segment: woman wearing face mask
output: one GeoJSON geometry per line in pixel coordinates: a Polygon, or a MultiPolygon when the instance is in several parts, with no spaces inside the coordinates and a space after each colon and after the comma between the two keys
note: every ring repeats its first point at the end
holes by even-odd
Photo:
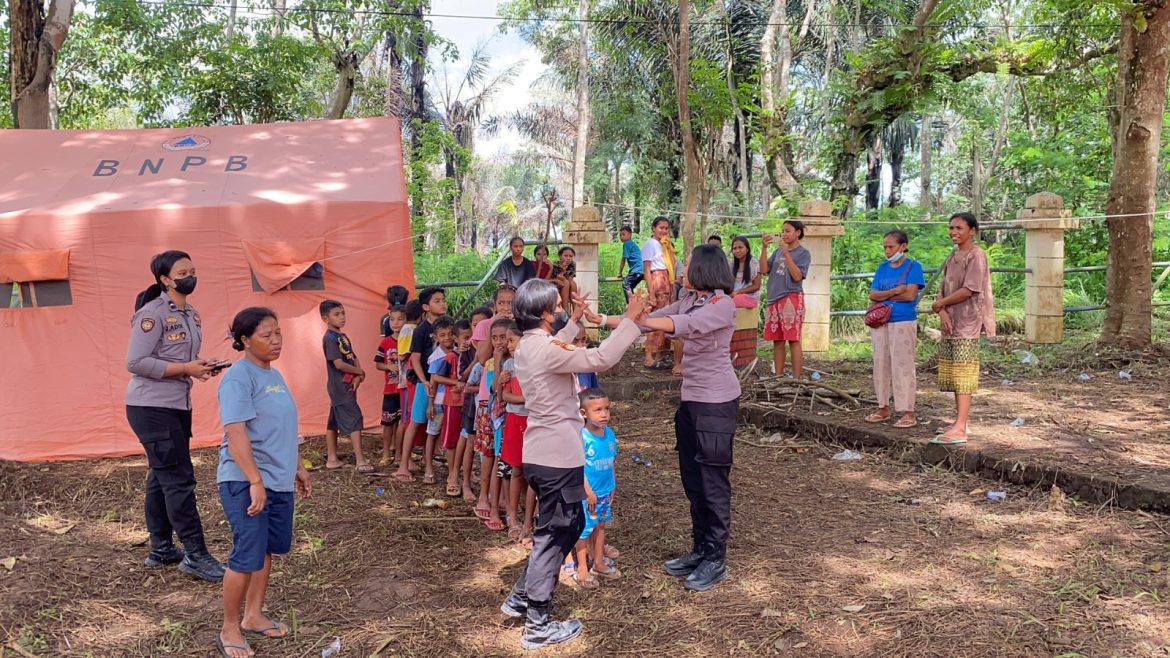
{"type": "Polygon", "coordinates": [[[199,313],[186,301],[196,288],[195,268],[188,254],[180,251],[167,251],[153,257],[149,266],[156,282],[137,296],[125,366],[132,374],[126,393],[127,420],[143,446],[150,469],[146,480],[145,511],[151,549],[144,563],[149,567],[176,564],[184,573],[213,582],[222,581],[224,566],[207,552],[195,495],[196,481],[189,451],[192,426],[190,391],[194,380],[204,381],[220,373],[227,363],[199,359],[202,332],[199,313]],[[173,535],[177,535],[185,550],[178,549],[173,542],[173,535]]]}
{"type": "MultiPolygon", "coordinates": [[[[529,650],[571,641],[582,631],[578,620],[552,621],[549,615],[553,590],[565,558],[574,547],[585,525],[582,502],[586,498],[584,479],[585,454],[580,434],[583,425],[577,393],[577,373],[599,372],[615,365],[641,332],[633,322],[648,308],[645,295],[633,294],[624,317],[606,340],[594,349],[579,349],[571,344],[580,328],[563,309],[557,287],[549,281],[529,280],[517,290],[512,312],[523,334],[515,354],[515,375],[523,385],[529,422],[523,439],[524,472],[530,487],[535,491],[538,502],[537,522],[533,539],[534,544],[525,568],[500,610],[514,618],[526,617],[522,646],[529,650]]],[[[585,302],[577,296],[572,302],[584,310],[585,302]]]]}
{"type": "Polygon", "coordinates": [[[893,426],[897,428],[910,428],[917,424],[915,412],[916,376],[915,364],[917,337],[917,306],[919,291],[926,285],[921,264],[907,257],[908,237],[902,230],[892,230],[885,234],[883,243],[886,259],[878,268],[872,281],[870,296],[872,302],[884,304],[891,308],[888,320],[879,326],[871,327],[874,385],[879,408],[865,419],[869,423],[882,423],[892,418],[889,402],[892,394],[895,413],[900,416],[893,426]]]}

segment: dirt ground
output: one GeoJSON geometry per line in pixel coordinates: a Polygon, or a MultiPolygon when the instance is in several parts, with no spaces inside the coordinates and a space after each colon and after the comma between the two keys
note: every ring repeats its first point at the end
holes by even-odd
{"type": "MultiPolygon", "coordinates": [[[[578,641],[546,655],[635,656],[1090,656],[1170,656],[1170,608],[1163,600],[1170,588],[1170,518],[1095,507],[940,469],[921,470],[871,451],[858,462],[831,462],[837,447],[790,440],[764,448],[753,427],[741,427],[733,477],[735,492],[729,581],[710,593],[695,596],[659,569],[661,561],[688,547],[689,517],[677,475],[669,401],[655,397],[616,405],[615,428],[620,444],[618,495],[610,541],[622,550],[623,580],[589,593],[563,584],[557,591],[557,610],[583,619],[586,631],[578,641]],[[989,502],[987,490],[1007,490],[1006,502],[989,502]],[[632,462],[634,453],[651,461],[649,467],[632,462]]],[[[427,497],[441,497],[440,487],[392,482],[388,469],[367,477],[348,468],[338,472],[315,471],[315,497],[298,502],[293,553],[276,561],[268,609],[293,627],[290,639],[256,642],[257,655],[306,658],[340,638],[343,656],[519,656],[519,628],[496,610],[526,555],[500,533],[489,533],[460,499],[445,510],[417,507],[427,497]]],[[[145,461],[132,458],[79,463],[37,464],[0,463],[0,637],[8,647],[0,656],[210,656],[221,613],[218,587],[187,578],[173,569],[148,570],[140,565],[146,539],[140,503],[145,461]]],[[[214,492],[215,452],[197,453],[200,505],[213,553],[226,558],[230,536],[214,492]]],[[[304,455],[320,464],[323,443],[313,438],[304,455]]]]}
{"type": "MultiPolygon", "coordinates": [[[[1157,484],[1162,489],[1170,488],[1170,397],[1165,386],[1170,367],[1170,357],[1161,353],[1137,354],[1103,350],[1091,343],[1071,341],[1061,346],[1031,346],[1006,340],[983,345],[981,389],[973,400],[971,445],[995,447],[997,454],[1009,454],[1023,463],[1038,462],[1112,478],[1128,484],[1157,484]],[[1038,363],[1023,363],[1029,353],[1038,363]]],[[[954,417],[954,396],[938,392],[933,358],[919,359],[917,411],[926,424],[910,430],[891,430],[926,439],[933,435],[942,418],[954,417]]],[[[821,371],[825,383],[861,391],[864,397],[873,397],[872,364],[866,360],[810,359],[811,366],[821,371]]],[[[831,415],[847,424],[865,425],[863,418],[875,408],[870,403],[860,410],[844,413],[834,410],[831,415]]],[[[919,353],[932,353],[929,343],[919,353]]]]}

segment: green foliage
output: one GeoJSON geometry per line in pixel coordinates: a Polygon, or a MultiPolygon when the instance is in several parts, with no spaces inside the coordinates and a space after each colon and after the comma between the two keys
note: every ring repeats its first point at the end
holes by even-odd
{"type": "Polygon", "coordinates": [[[466,161],[470,159],[470,154],[456,143],[454,137],[435,121],[422,122],[415,120],[411,127],[419,136],[419,146],[411,151],[407,166],[407,190],[413,205],[423,211],[412,213],[411,233],[414,237],[417,253],[427,242],[428,236],[432,236],[440,253],[451,253],[455,244],[453,203],[457,191],[456,178],[438,177],[432,172],[444,163],[447,152],[453,152],[466,161]]]}

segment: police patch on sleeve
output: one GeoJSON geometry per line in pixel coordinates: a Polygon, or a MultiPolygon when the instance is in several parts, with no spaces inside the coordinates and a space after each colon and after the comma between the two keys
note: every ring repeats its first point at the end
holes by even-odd
{"type": "Polygon", "coordinates": [[[143,318],[140,323],[140,328],[144,333],[148,333],[154,328],[156,323],[153,318],[143,318]]]}

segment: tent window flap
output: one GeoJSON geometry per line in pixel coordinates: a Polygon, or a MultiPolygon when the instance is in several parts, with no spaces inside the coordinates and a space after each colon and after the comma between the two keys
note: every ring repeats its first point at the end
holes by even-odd
{"type": "Polygon", "coordinates": [[[69,261],[70,249],[60,250],[30,250],[10,252],[0,252],[0,283],[51,281],[63,281],[69,279],[69,261]]]}
{"type": "Polygon", "coordinates": [[[287,241],[243,241],[244,252],[251,270],[253,289],[271,294],[282,289],[301,290],[324,290],[324,275],[325,244],[322,238],[287,241]]]}

